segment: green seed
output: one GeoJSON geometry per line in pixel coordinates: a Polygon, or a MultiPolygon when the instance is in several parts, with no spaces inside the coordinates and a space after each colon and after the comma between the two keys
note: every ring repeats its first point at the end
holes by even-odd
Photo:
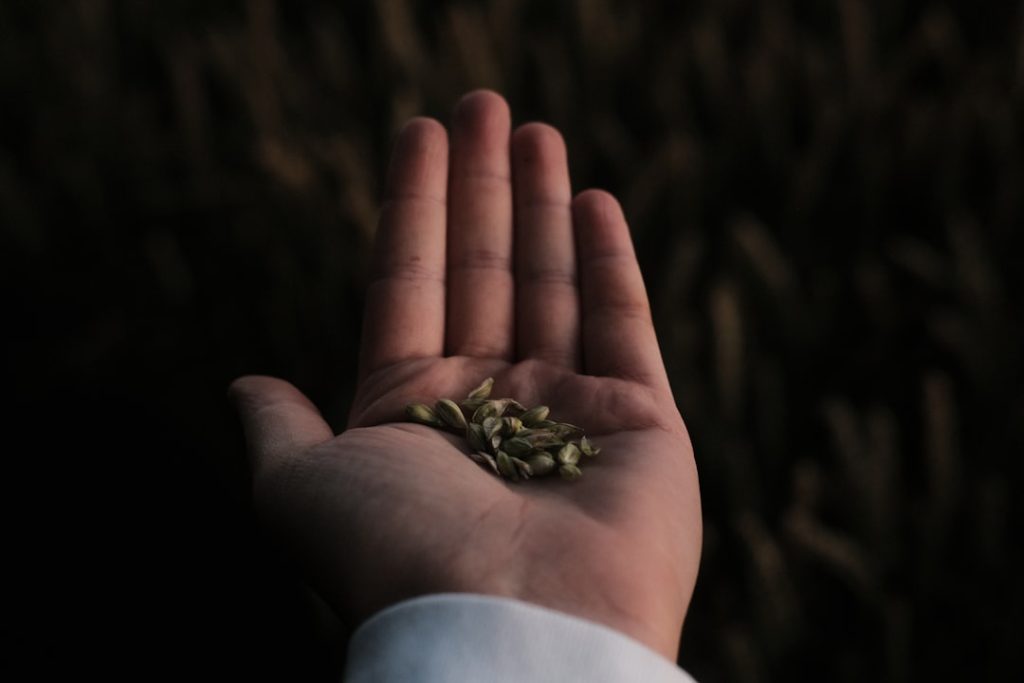
{"type": "Polygon", "coordinates": [[[474,452],[469,454],[470,459],[492,471],[495,474],[500,474],[499,470],[496,463],[495,458],[488,453],[484,452],[474,452]]]}
{"type": "Polygon", "coordinates": [[[532,433],[524,436],[521,431],[516,435],[529,441],[534,448],[541,448],[543,449],[555,447],[561,448],[566,442],[548,430],[536,430],[532,433]]]}
{"type": "Polygon", "coordinates": [[[454,429],[464,432],[467,428],[467,423],[461,410],[455,402],[449,399],[439,399],[435,406],[435,411],[442,421],[454,429]]]}
{"type": "Polygon", "coordinates": [[[525,461],[519,458],[511,457],[512,462],[516,469],[518,476],[524,481],[529,479],[533,474],[531,466],[525,461]]]}
{"type": "Polygon", "coordinates": [[[406,408],[406,415],[412,421],[421,424],[434,427],[443,427],[444,424],[432,408],[424,404],[409,404],[406,408]]]}
{"type": "Polygon", "coordinates": [[[483,428],[486,439],[489,443],[496,435],[500,436],[502,425],[501,419],[492,417],[484,420],[481,425],[483,428]]]}
{"type": "Polygon", "coordinates": [[[560,465],[571,465],[575,466],[579,461],[581,453],[579,448],[573,443],[568,443],[559,450],[556,457],[557,460],[560,465]]]}
{"type": "Polygon", "coordinates": [[[555,459],[544,451],[539,451],[528,457],[526,461],[530,466],[534,476],[543,476],[548,474],[556,468],[556,463],[555,459]]]}
{"type": "Polygon", "coordinates": [[[475,451],[483,451],[487,450],[487,438],[483,426],[478,424],[473,423],[468,425],[466,436],[471,448],[475,451]]]}
{"type": "Polygon", "coordinates": [[[502,425],[502,434],[506,437],[511,437],[516,435],[518,431],[523,428],[523,423],[519,418],[515,417],[501,417],[502,425]]]}
{"type": "Polygon", "coordinates": [[[508,454],[514,458],[521,458],[531,453],[534,449],[530,442],[525,439],[515,437],[503,440],[503,448],[508,454]]]}
{"type": "Polygon", "coordinates": [[[470,392],[467,397],[468,400],[479,399],[487,399],[490,395],[494,382],[493,378],[489,377],[483,381],[480,385],[470,392]]]}
{"type": "Polygon", "coordinates": [[[498,450],[495,459],[498,470],[503,477],[517,481],[518,481],[518,475],[517,470],[511,458],[503,450],[498,450]]]}
{"type": "Polygon", "coordinates": [[[575,465],[566,464],[559,467],[559,475],[565,480],[572,481],[578,479],[582,476],[581,470],[575,465]]]}
{"type": "Polygon", "coordinates": [[[500,417],[504,412],[507,406],[506,400],[488,400],[477,408],[472,417],[472,422],[483,423],[485,419],[495,417],[500,417]]]}
{"type": "Polygon", "coordinates": [[[507,403],[503,414],[515,417],[521,417],[526,411],[525,406],[513,399],[502,399],[507,402],[507,403]]]}
{"type": "Polygon", "coordinates": [[[467,399],[462,401],[460,405],[464,413],[471,416],[474,415],[476,410],[486,402],[486,399],[467,399]]]}
{"type": "Polygon", "coordinates": [[[520,417],[525,426],[532,427],[542,421],[546,420],[551,410],[546,406],[537,406],[525,412],[520,417]]]}
{"type": "Polygon", "coordinates": [[[567,423],[558,423],[552,429],[556,434],[567,440],[577,439],[583,436],[584,432],[580,427],[567,423]]]}

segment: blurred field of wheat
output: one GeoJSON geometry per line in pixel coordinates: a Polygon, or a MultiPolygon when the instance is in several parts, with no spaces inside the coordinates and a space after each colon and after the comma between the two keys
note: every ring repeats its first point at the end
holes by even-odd
{"type": "MultiPolygon", "coordinates": [[[[688,668],[706,681],[1022,680],[1021,502],[1024,405],[1023,360],[1024,13],[1012,3],[957,7],[954,3],[763,0],[660,2],[490,0],[486,2],[99,2],[0,3],[0,131],[0,213],[4,288],[24,295],[11,305],[33,325],[10,336],[14,354],[46,356],[52,376],[136,384],[131,368],[146,362],[167,406],[199,385],[211,396],[191,409],[214,411],[226,380],[242,371],[278,372],[306,388],[340,426],[351,385],[366,261],[389,144],[402,121],[417,113],[445,118],[460,93],[487,86],[505,94],[518,121],[545,119],[565,132],[576,188],[601,185],[622,198],[638,246],[670,375],[699,457],[707,520],[705,562],[681,657],[688,668]]],[[[43,391],[25,380],[18,391],[43,391]]]]}

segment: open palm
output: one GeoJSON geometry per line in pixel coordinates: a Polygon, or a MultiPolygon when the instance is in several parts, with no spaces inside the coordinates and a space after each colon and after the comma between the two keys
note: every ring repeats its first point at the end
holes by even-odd
{"type": "Polygon", "coordinates": [[[249,376],[233,383],[254,458],[255,503],[264,518],[301,559],[318,591],[345,619],[355,623],[401,599],[437,592],[474,592],[518,598],[604,623],[675,659],[682,622],[696,581],[701,539],[699,495],[691,447],[664,373],[642,280],[622,211],[610,194],[591,190],[572,198],[564,145],[556,130],[541,124],[526,124],[510,135],[510,116],[503,98],[480,90],[465,97],[456,108],[451,139],[437,121],[416,118],[403,129],[396,146],[378,232],[364,330],[360,381],[347,430],[336,437],[307,399],[286,381],[249,376]],[[467,445],[454,435],[401,421],[405,404],[463,397],[485,377],[495,377],[494,396],[550,406],[555,419],[581,425],[602,451],[573,483],[552,477],[511,485],[467,459],[467,445]]]}

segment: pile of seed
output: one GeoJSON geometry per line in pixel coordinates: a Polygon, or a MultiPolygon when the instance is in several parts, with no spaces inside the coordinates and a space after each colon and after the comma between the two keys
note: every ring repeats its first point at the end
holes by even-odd
{"type": "Polygon", "coordinates": [[[406,411],[410,421],[463,434],[470,445],[469,458],[507,480],[518,481],[547,475],[557,470],[562,479],[575,480],[581,476],[580,456],[593,457],[601,450],[589,442],[582,429],[574,425],[550,420],[548,406],[538,406],[528,409],[511,398],[490,399],[494,379],[488,377],[460,403],[446,398],[439,399],[433,408],[424,404],[409,404],[406,411]]]}

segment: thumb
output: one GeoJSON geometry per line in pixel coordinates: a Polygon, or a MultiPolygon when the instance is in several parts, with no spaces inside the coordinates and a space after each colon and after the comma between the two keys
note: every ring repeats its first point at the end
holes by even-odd
{"type": "Polygon", "coordinates": [[[292,457],[332,438],[334,434],[317,409],[306,396],[287,381],[267,376],[250,375],[235,379],[229,387],[228,395],[235,405],[242,422],[251,465],[254,470],[270,466],[292,457]]]}

